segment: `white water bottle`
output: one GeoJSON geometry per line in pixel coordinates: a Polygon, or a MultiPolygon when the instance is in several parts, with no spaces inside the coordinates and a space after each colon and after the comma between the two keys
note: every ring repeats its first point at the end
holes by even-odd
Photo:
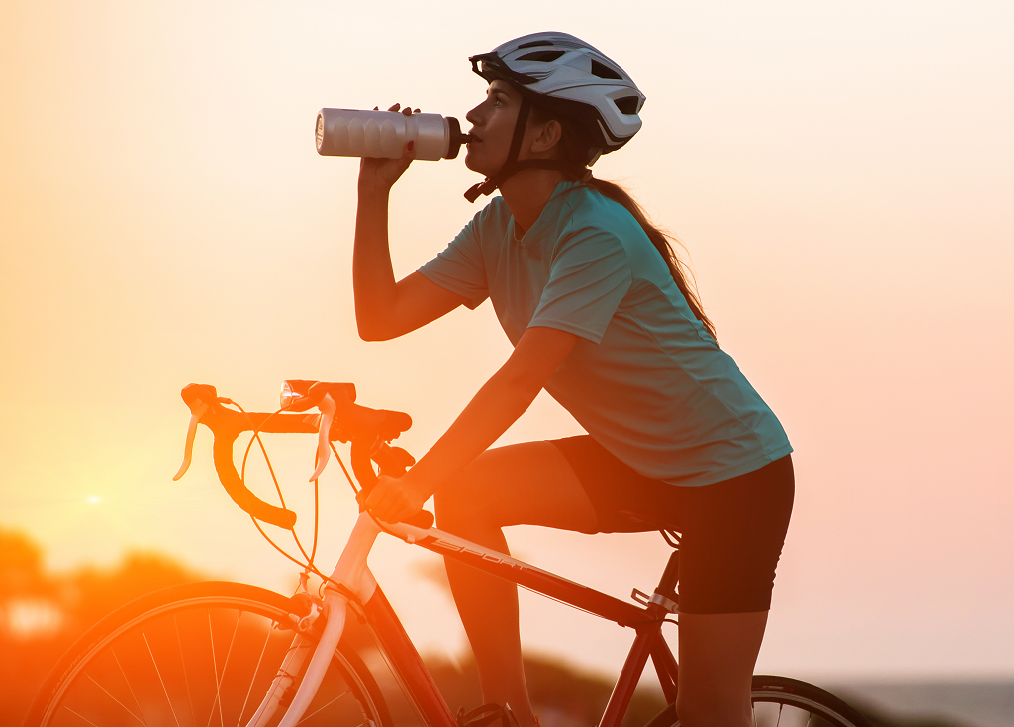
{"type": "Polygon", "coordinates": [[[469,137],[461,132],[457,119],[430,113],[418,113],[407,116],[399,112],[324,108],[318,113],[316,127],[316,147],[319,154],[325,156],[400,158],[408,142],[414,142],[415,159],[424,160],[455,159],[462,143],[467,143],[469,137]]]}

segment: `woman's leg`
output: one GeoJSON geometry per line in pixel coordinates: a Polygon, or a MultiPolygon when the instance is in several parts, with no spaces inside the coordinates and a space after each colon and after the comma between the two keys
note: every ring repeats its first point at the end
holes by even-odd
{"type": "Polygon", "coordinates": [[[756,471],[714,485],[678,490],[679,507],[685,520],[680,557],[679,678],[677,713],[685,727],[745,727],[753,725],[749,695],[752,674],[765,630],[775,573],[792,511],[794,484],[791,458],[787,456],[756,471]]]}
{"type": "Polygon", "coordinates": [[[751,613],[711,614],[680,613],[679,618],[679,687],[677,701],[677,711],[682,727],[750,727],[754,724],[751,711],[750,692],[751,679],[765,629],[768,611],[751,613]]]}
{"type": "MultiPolygon", "coordinates": [[[[480,456],[457,477],[442,488],[435,499],[437,525],[443,530],[504,553],[510,552],[501,528],[512,525],[527,524],[591,533],[596,530],[597,517],[592,504],[565,457],[550,442],[534,442],[489,450],[480,456]]],[[[451,559],[444,559],[452,594],[476,660],[484,701],[510,705],[522,727],[528,727],[535,722],[527,693],[520,640],[518,594],[516,585],[451,559]]]]}

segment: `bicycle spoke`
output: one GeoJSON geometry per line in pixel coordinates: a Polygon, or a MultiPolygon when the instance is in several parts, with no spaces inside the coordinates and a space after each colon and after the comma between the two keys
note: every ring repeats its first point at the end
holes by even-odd
{"type": "Polygon", "coordinates": [[[242,723],[242,718],[260,666],[269,641],[272,633],[273,627],[276,622],[271,621],[266,630],[266,636],[256,664],[237,720],[236,727],[242,723]]]}
{"type": "MultiPolygon", "coordinates": [[[[85,674],[86,678],[88,679],[120,706],[139,722],[145,726],[145,722],[139,718],[121,702],[90,675],[85,674]]],[[[68,708],[69,711],[73,711],[68,708]]]]}
{"type": "MultiPolygon", "coordinates": [[[[146,610],[125,611],[120,619],[111,618],[102,631],[75,656],[74,666],[55,680],[45,702],[34,705],[26,724],[32,727],[208,727],[243,727],[262,701],[293,632],[274,629],[284,623],[291,607],[288,599],[258,588],[234,584],[196,584],[181,587],[161,601],[151,597],[146,610]]],[[[321,724],[337,727],[393,727],[380,715],[387,715],[383,703],[372,691],[368,672],[355,653],[336,650],[324,683],[299,721],[299,727],[321,724]]],[[[269,721],[276,724],[285,708],[281,708],[269,721]]]]}
{"type": "Polygon", "coordinates": [[[309,715],[303,717],[300,721],[296,723],[296,727],[328,707],[352,691],[348,689],[344,692],[343,692],[309,715]]]}
{"type": "Polygon", "coordinates": [[[90,725],[93,725],[93,727],[100,727],[97,725],[68,707],[64,706],[64,710],[65,709],[72,714],[90,725]]]}
{"type": "Polygon", "coordinates": [[[209,631],[211,639],[211,652],[215,676],[216,694],[215,702],[213,702],[206,727],[210,727],[216,705],[219,710],[221,727],[224,727],[224,718],[222,711],[220,697],[221,680],[217,668],[217,659],[215,653],[214,636],[210,609],[208,612],[208,619],[209,631]]]}
{"type": "Polygon", "coordinates": [[[142,638],[146,646],[161,687],[168,703],[175,722],[177,727],[181,727],[173,706],[160,671],[157,665],[149,643],[147,639],[147,635],[142,630],[142,638]]]}
{"type": "Polygon", "coordinates": [[[179,626],[177,617],[174,613],[173,619],[177,640],[178,649],[183,670],[184,678],[191,714],[192,724],[196,726],[197,722],[195,717],[193,701],[189,683],[186,665],[186,661],[184,657],[182,646],[182,642],[179,631],[179,626]]]}
{"type": "Polygon", "coordinates": [[[110,647],[110,650],[114,659],[135,702],[141,715],[141,722],[147,727],[147,723],[144,717],[144,711],[140,704],[140,703],[136,696],[116,653],[115,648],[110,647]]]}
{"type": "MultiPolygon", "coordinates": [[[[208,617],[209,619],[209,630],[212,636],[212,646],[213,664],[215,665],[216,681],[216,696],[215,703],[217,704],[220,717],[220,726],[224,727],[224,715],[223,710],[224,706],[221,697],[221,687],[224,680],[237,635],[242,612],[237,609],[237,618],[220,677],[217,668],[217,663],[214,652],[214,647],[213,630],[211,620],[211,613],[209,609],[208,617]]],[[[211,713],[209,716],[208,727],[210,727],[210,723],[214,713],[215,704],[213,704],[211,713]]]]}
{"type": "Polygon", "coordinates": [[[813,724],[816,713],[810,708],[783,702],[769,701],[761,701],[754,704],[755,724],[759,727],[808,727],[813,724]]]}

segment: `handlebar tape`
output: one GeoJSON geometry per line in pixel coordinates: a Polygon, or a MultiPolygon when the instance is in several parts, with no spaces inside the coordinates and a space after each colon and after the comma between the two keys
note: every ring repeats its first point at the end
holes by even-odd
{"type": "MultiPolygon", "coordinates": [[[[200,421],[211,429],[215,436],[213,451],[216,470],[223,485],[234,502],[256,519],[287,529],[292,529],[296,521],[296,513],[285,508],[274,506],[260,499],[245,486],[234,464],[234,444],[240,432],[255,429],[264,432],[317,432],[315,417],[289,413],[268,414],[258,413],[241,414],[221,406],[215,386],[190,383],[180,394],[192,411],[203,401],[211,406],[200,421]]],[[[339,394],[339,411],[330,438],[353,442],[352,468],[364,491],[368,492],[377,481],[368,450],[360,442],[390,441],[412,426],[411,416],[401,412],[372,409],[354,404],[355,388],[350,384],[331,384],[328,388],[339,394]]],[[[406,467],[414,463],[414,458],[402,449],[384,446],[374,457],[381,465],[382,474],[404,475],[406,467]]],[[[433,525],[433,515],[424,510],[404,522],[427,529],[433,525]]]]}
{"type": "Polygon", "coordinates": [[[209,406],[200,421],[211,429],[215,436],[213,448],[214,463],[220,480],[233,501],[249,514],[258,520],[291,530],[296,522],[296,513],[286,509],[274,506],[260,499],[245,486],[234,464],[234,444],[240,432],[266,423],[284,427],[290,431],[315,431],[314,427],[302,417],[290,415],[286,418],[265,423],[265,415],[246,416],[222,407],[215,387],[204,384],[189,384],[180,394],[192,412],[203,403],[209,406]]]}
{"type": "Polygon", "coordinates": [[[244,485],[234,464],[234,443],[239,435],[216,432],[213,450],[215,466],[222,484],[234,502],[249,514],[257,519],[285,529],[292,529],[296,521],[296,513],[287,509],[274,506],[260,499],[244,485]]]}

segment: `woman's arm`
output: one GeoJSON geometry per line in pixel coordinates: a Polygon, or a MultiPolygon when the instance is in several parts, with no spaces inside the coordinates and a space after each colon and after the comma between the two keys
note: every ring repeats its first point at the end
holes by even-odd
{"type": "Polygon", "coordinates": [[[526,330],[508,361],[488,380],[431,450],[402,478],[381,477],[364,505],[378,518],[390,522],[397,522],[416,513],[444,482],[458,473],[497,440],[527,409],[545,383],[572,350],[579,338],[573,334],[552,328],[534,327],[526,330]]]}
{"type": "MultiPolygon", "coordinates": [[[[400,159],[383,159],[365,158],[361,160],[358,187],[358,202],[353,257],[353,282],[357,325],[361,339],[372,341],[395,338],[418,328],[445,314],[465,302],[464,298],[437,285],[418,273],[414,273],[399,281],[395,280],[391,259],[388,234],[388,207],[391,188],[412,162],[415,155],[410,141],[400,159]]],[[[413,110],[406,108],[403,113],[410,116],[413,110]]],[[[400,107],[396,104],[389,109],[396,112],[400,107]]]]}

